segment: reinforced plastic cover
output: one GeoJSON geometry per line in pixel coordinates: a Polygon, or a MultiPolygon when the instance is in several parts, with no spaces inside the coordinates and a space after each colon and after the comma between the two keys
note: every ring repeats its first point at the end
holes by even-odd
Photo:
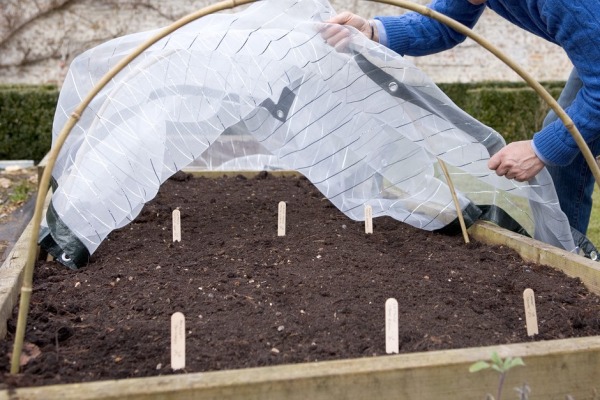
{"type": "MultiPolygon", "coordinates": [[[[426,230],[449,230],[457,228],[457,212],[438,160],[442,160],[449,169],[467,225],[484,218],[570,251],[576,249],[566,216],[561,212],[550,176],[545,169],[530,182],[520,183],[499,177],[487,168],[488,158],[506,144],[500,135],[459,109],[423,72],[399,55],[352,30],[349,45],[336,49],[325,43],[318,30],[335,12],[326,0],[267,0],[254,3],[240,12],[212,14],[188,24],[151,46],[115,77],[90,103],[63,146],[53,171],[54,192],[40,235],[40,244],[68,268],[81,268],[110,232],[131,222],[169,176],[190,165],[209,170],[294,170],[303,174],[340,210],[353,220],[364,220],[364,205],[371,205],[374,217],[385,215],[426,230]]],[[[60,94],[53,130],[55,139],[74,110],[94,86],[117,63],[158,31],[148,31],[117,38],[89,50],[73,60],[60,94]]]]}

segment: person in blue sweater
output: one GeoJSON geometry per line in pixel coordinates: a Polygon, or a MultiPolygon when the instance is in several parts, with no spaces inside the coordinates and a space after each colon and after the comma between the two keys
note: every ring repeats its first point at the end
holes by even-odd
{"type": "MultiPolygon", "coordinates": [[[[517,26],[560,46],[566,53],[574,67],[558,100],[581,133],[594,156],[600,155],[600,0],[433,0],[429,7],[472,28],[487,7],[517,26]]],[[[533,178],[545,165],[552,176],[561,206],[573,228],[585,235],[589,224],[595,179],[576,143],[562,122],[554,113],[550,112],[544,121],[542,129],[534,134],[532,140],[512,142],[490,158],[487,166],[501,176],[519,181],[526,181],[533,178]]],[[[371,21],[350,12],[343,12],[332,18],[322,34],[329,44],[337,46],[348,36],[346,26],[352,26],[370,38],[402,55],[421,56],[438,52],[454,47],[465,39],[464,35],[433,19],[414,12],[396,16],[379,16],[371,21]]]]}

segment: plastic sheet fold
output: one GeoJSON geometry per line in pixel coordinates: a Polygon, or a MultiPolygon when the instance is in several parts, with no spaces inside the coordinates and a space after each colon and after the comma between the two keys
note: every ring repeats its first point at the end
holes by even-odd
{"type": "MultiPolygon", "coordinates": [[[[386,215],[424,230],[440,230],[457,220],[457,212],[447,183],[438,163],[441,159],[448,167],[459,198],[461,212],[483,205],[501,209],[525,231],[543,241],[571,251],[575,247],[565,215],[560,210],[550,176],[545,169],[527,184],[500,178],[487,168],[488,158],[506,144],[499,134],[462,111],[421,71],[404,58],[352,31],[350,43],[340,50],[324,42],[318,30],[335,12],[326,0],[268,0],[257,2],[240,12],[209,15],[184,26],[147,49],[114,78],[90,103],[61,149],[53,174],[55,189],[39,241],[62,262],[72,268],[82,267],[110,232],[129,223],[156,194],[161,184],[177,171],[192,165],[205,170],[294,170],[303,174],[340,210],[353,220],[363,220],[365,204],[371,205],[374,217],[386,215]]],[[[60,132],[72,112],[100,79],[126,55],[157,32],[153,31],[129,35],[106,42],[78,56],[71,65],[60,93],[54,124],[54,138],[60,132]]]]}

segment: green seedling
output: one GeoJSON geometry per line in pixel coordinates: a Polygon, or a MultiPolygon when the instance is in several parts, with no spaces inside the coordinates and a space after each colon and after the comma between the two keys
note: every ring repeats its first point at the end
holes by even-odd
{"type": "Polygon", "coordinates": [[[509,370],[517,366],[523,366],[525,365],[523,361],[520,357],[508,357],[503,360],[496,352],[493,352],[491,356],[491,362],[483,361],[479,361],[473,364],[469,368],[469,372],[473,373],[487,369],[493,369],[499,373],[499,381],[496,398],[490,395],[489,394],[486,399],[497,400],[501,399],[502,390],[506,376],[509,370]]]}
{"type": "Polygon", "coordinates": [[[29,184],[25,183],[20,183],[16,186],[15,186],[12,192],[9,196],[9,201],[16,204],[19,204],[24,202],[32,191],[32,189],[29,184]]]}

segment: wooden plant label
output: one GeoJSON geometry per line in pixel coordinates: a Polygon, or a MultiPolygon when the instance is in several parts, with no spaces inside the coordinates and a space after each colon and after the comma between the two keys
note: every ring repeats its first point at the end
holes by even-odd
{"type": "Polygon", "coordinates": [[[285,236],[286,234],[286,204],[284,201],[280,201],[278,205],[278,236],[285,236]]]}
{"type": "Polygon", "coordinates": [[[172,214],[173,236],[173,242],[177,242],[176,241],[180,242],[181,240],[181,220],[180,211],[179,209],[175,209],[172,214]]]}
{"type": "Polygon", "coordinates": [[[523,293],[525,312],[526,319],[527,335],[532,336],[539,333],[538,330],[538,325],[536,309],[534,292],[531,288],[526,288],[523,293]]]}
{"type": "Polygon", "coordinates": [[[171,317],[171,368],[174,370],[185,369],[185,318],[182,312],[175,312],[171,317]]]}
{"type": "Polygon", "coordinates": [[[370,205],[365,205],[365,210],[364,208],[365,216],[365,233],[367,234],[371,234],[373,233],[372,212],[372,206],[370,205]]]}
{"type": "Polygon", "coordinates": [[[398,318],[398,304],[397,300],[393,298],[388,298],[385,303],[385,314],[386,322],[385,320],[386,343],[386,354],[399,353],[399,341],[398,318]]]}

